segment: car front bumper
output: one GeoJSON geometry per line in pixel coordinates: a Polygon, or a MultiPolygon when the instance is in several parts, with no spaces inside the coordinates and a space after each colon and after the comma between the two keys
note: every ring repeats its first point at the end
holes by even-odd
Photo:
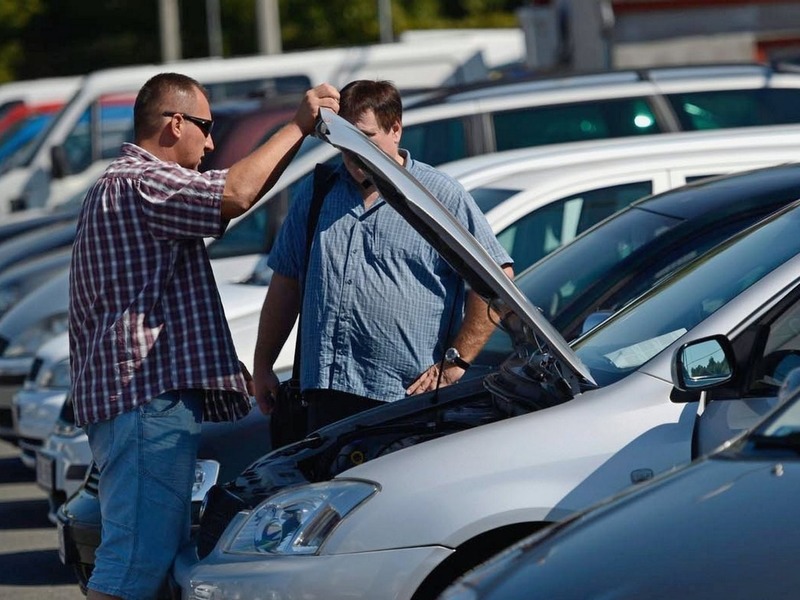
{"type": "Polygon", "coordinates": [[[45,441],[43,447],[38,450],[36,456],[36,477],[37,483],[48,495],[49,509],[48,516],[51,522],[56,522],[56,511],[61,504],[81,487],[92,459],[91,452],[86,434],[79,430],[76,436],[63,436],[53,433],[45,441]]]}
{"type": "Polygon", "coordinates": [[[251,598],[267,597],[273,600],[302,598],[306,600],[342,600],[356,598],[368,598],[372,600],[409,599],[431,571],[453,553],[452,549],[439,546],[416,547],[333,555],[277,556],[249,556],[228,554],[221,551],[230,532],[238,531],[245,513],[240,513],[231,523],[217,547],[200,562],[193,546],[186,546],[176,559],[172,574],[184,600],[251,598]]]}

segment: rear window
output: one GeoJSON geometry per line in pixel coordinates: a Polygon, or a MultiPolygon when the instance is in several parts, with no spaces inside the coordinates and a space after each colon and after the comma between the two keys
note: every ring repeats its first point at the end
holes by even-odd
{"type": "Polygon", "coordinates": [[[800,123],[800,89],[785,89],[764,88],[760,89],[734,90],[673,94],[666,95],[676,113],[684,130],[703,130],[723,128],[756,126],[795,123],[800,123]]]}

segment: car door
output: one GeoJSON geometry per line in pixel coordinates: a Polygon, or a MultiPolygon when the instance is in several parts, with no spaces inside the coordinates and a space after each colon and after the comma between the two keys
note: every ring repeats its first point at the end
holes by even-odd
{"type": "Polygon", "coordinates": [[[800,366],[800,284],[796,283],[762,315],[754,318],[732,341],[736,353],[738,374],[735,385],[707,391],[701,400],[700,413],[695,434],[695,451],[697,455],[708,453],[725,441],[751,428],[777,405],[777,395],[780,387],[789,371],[800,366]]]}

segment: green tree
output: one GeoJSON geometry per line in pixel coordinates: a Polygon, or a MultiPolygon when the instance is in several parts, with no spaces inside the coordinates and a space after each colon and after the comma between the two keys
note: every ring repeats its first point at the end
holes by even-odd
{"type": "MultiPolygon", "coordinates": [[[[0,0],[0,77],[0,81],[86,73],[97,69],[123,65],[161,62],[158,0],[105,0],[98,2],[83,0],[0,0]]],[[[279,0],[283,47],[285,51],[377,43],[380,37],[377,0],[279,0]]],[[[518,25],[514,10],[527,0],[393,0],[392,5],[393,27],[396,36],[409,29],[480,27],[512,27],[518,25]]],[[[224,57],[253,54],[258,51],[255,18],[255,0],[220,0],[224,57]]],[[[209,56],[207,33],[206,4],[205,0],[181,0],[180,9],[182,55],[185,59],[209,56]]]]}
{"type": "Polygon", "coordinates": [[[16,73],[23,59],[24,46],[21,40],[21,34],[25,29],[32,18],[43,10],[42,0],[0,0],[0,82],[16,79],[16,73]]]}

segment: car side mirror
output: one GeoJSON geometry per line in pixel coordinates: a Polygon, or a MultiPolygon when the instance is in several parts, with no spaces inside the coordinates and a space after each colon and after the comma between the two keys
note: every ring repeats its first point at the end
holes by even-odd
{"type": "Polygon", "coordinates": [[[51,174],[53,179],[60,179],[70,174],[70,170],[65,148],[60,145],[52,146],[50,151],[51,157],[51,174]]]}
{"type": "Polygon", "coordinates": [[[730,341],[724,336],[719,335],[692,341],[682,346],[676,351],[672,366],[673,382],[678,391],[684,392],[701,391],[722,385],[730,381],[733,377],[733,365],[735,365],[735,357],[730,341]]]}

